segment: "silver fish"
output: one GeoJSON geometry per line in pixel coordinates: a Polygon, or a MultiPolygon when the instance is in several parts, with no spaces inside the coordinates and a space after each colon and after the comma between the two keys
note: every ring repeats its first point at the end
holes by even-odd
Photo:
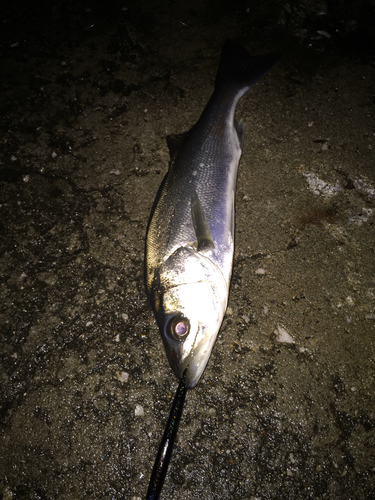
{"type": "Polygon", "coordinates": [[[234,119],[235,108],[241,96],[267,72],[277,62],[278,54],[251,57],[242,46],[233,41],[226,41],[223,47],[215,82],[215,89],[198,122],[186,133],[166,137],[171,158],[169,169],[159,189],[150,217],[146,239],[145,276],[147,294],[155,314],[170,365],[178,379],[185,373],[185,386],[190,389],[196,386],[207,364],[226,311],[228,299],[234,248],[234,206],[237,172],[244,139],[244,125],[234,119]]]}

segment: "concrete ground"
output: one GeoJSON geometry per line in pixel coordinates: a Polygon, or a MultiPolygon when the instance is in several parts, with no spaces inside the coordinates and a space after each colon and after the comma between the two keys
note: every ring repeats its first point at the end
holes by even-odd
{"type": "Polygon", "coordinates": [[[165,135],[188,130],[198,118],[211,93],[221,47],[225,39],[234,38],[254,54],[277,50],[283,54],[280,63],[239,102],[238,113],[247,128],[239,173],[236,206],[236,248],[229,306],[212,358],[197,388],[189,392],[173,457],[161,497],[166,500],[375,499],[375,384],[374,380],[375,312],[375,108],[374,1],[228,2],[217,0],[177,2],[39,2],[10,2],[2,19],[0,77],[1,140],[0,157],[0,392],[0,499],[5,500],[144,499],[152,467],[177,384],[166,360],[158,330],[143,288],[143,260],[145,233],[152,202],[169,163],[165,135]]]}

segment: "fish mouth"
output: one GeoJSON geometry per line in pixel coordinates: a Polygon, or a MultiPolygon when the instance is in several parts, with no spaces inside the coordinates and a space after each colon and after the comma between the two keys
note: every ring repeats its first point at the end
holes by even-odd
{"type": "Polygon", "coordinates": [[[204,349],[200,349],[199,346],[195,346],[187,356],[183,360],[179,354],[179,353],[173,350],[167,350],[167,356],[171,367],[176,377],[180,380],[183,375],[186,389],[193,389],[199,381],[205,369],[210,357],[213,346],[205,344],[204,349]]]}
{"type": "Polygon", "coordinates": [[[174,367],[171,365],[174,372],[177,378],[180,379],[183,375],[185,387],[189,390],[195,388],[201,377],[203,373],[206,366],[207,362],[203,362],[202,366],[197,367],[194,360],[187,360],[181,364],[177,367],[174,367]]]}

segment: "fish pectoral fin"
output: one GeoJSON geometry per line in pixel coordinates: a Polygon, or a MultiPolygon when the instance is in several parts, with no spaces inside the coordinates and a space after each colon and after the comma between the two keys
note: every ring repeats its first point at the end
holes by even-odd
{"type": "Polygon", "coordinates": [[[191,198],[191,212],[193,224],[195,232],[197,239],[197,247],[198,251],[207,249],[215,247],[211,232],[202,206],[195,190],[193,190],[191,198]]]}
{"type": "Polygon", "coordinates": [[[230,230],[232,238],[233,242],[234,240],[235,222],[235,204],[234,202],[235,198],[235,194],[234,190],[232,190],[231,197],[231,217],[230,230]]]}
{"type": "Polygon", "coordinates": [[[187,132],[189,131],[178,134],[176,134],[168,135],[166,138],[171,160],[174,158],[180,146],[188,134],[190,132],[187,132]]]}
{"type": "Polygon", "coordinates": [[[235,121],[234,125],[236,130],[240,146],[241,150],[242,150],[244,142],[244,138],[245,130],[244,124],[242,120],[242,118],[239,122],[235,121]]]}

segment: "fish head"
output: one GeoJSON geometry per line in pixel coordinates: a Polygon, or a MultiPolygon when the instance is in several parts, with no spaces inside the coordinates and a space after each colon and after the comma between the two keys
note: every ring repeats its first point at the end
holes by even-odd
{"type": "Polygon", "coordinates": [[[153,298],[155,314],[170,365],[177,378],[185,377],[185,384],[188,389],[193,389],[198,382],[207,364],[224,316],[228,299],[228,285],[218,267],[208,258],[192,247],[187,246],[178,248],[158,269],[157,286],[154,287],[154,294],[153,298]]]}

